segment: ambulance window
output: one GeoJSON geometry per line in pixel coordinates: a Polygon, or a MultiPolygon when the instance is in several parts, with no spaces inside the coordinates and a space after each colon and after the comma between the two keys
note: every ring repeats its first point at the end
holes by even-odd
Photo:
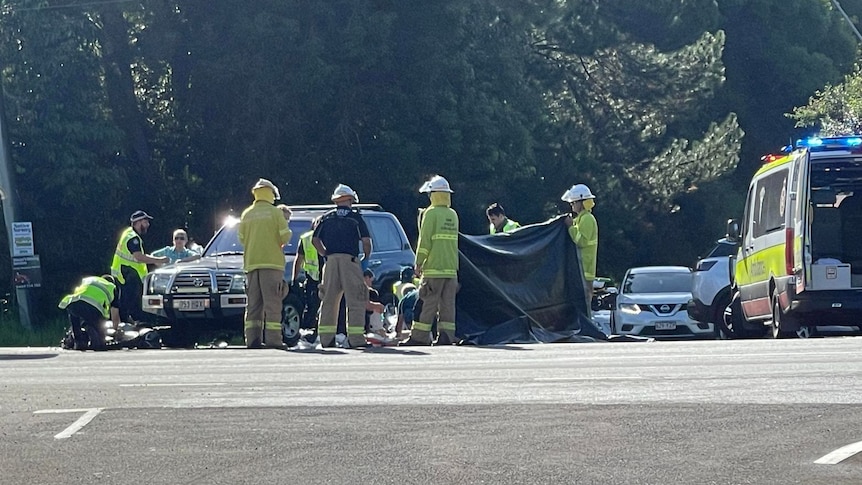
{"type": "Polygon", "coordinates": [[[768,233],[784,228],[787,197],[787,191],[789,170],[780,170],[761,179],[757,182],[754,195],[754,204],[752,217],[753,221],[753,228],[752,235],[756,238],[768,233]]]}

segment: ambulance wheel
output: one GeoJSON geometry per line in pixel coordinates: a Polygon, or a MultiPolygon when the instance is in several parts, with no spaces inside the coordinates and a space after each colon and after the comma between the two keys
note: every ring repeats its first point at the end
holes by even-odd
{"type": "Polygon", "coordinates": [[[787,332],[782,326],[781,322],[784,317],[780,307],[780,303],[777,297],[773,299],[773,303],[772,320],[770,324],[770,335],[775,339],[796,336],[796,332],[787,332]]]}

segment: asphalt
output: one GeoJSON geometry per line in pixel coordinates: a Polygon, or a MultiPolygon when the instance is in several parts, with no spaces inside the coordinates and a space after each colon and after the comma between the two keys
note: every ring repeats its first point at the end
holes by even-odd
{"type": "Polygon", "coordinates": [[[287,483],[382,483],[811,484],[862,484],[862,459],[858,454],[831,466],[813,462],[843,446],[862,441],[862,337],[835,339],[572,344],[490,347],[404,348],[311,352],[236,349],[76,352],[53,349],[0,349],[0,484],[66,483],[229,484],[287,483]]]}

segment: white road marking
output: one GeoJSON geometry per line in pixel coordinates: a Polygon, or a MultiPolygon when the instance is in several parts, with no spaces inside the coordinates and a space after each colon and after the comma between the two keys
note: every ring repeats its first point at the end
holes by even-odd
{"type": "Polygon", "coordinates": [[[34,414],[51,414],[66,413],[83,412],[86,413],[63,431],[54,436],[55,439],[62,439],[69,438],[93,420],[104,408],[88,408],[86,409],[68,409],[46,410],[39,410],[34,412],[34,414]]]}
{"type": "Polygon", "coordinates": [[[219,381],[219,383],[148,383],[126,384],[119,384],[119,387],[200,387],[219,386],[223,386],[227,384],[219,381]]]}
{"type": "Polygon", "coordinates": [[[641,380],[645,377],[633,376],[610,376],[604,377],[597,376],[593,377],[541,377],[532,379],[535,381],[547,381],[551,382],[562,381],[599,381],[622,380],[641,380]]]}
{"type": "Polygon", "coordinates": [[[813,463],[817,464],[828,464],[832,465],[837,464],[861,452],[862,452],[862,441],[853,443],[840,448],[820,458],[813,463]]]}

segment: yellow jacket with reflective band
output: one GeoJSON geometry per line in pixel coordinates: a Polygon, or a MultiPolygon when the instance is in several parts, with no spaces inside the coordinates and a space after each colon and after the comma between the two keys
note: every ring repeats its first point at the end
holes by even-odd
{"type": "Polygon", "coordinates": [[[314,230],[310,230],[300,236],[301,241],[303,248],[303,256],[304,258],[303,269],[307,276],[316,281],[320,281],[320,277],[319,256],[317,251],[312,242],[314,230]]]}
{"type": "Polygon", "coordinates": [[[242,213],[238,229],[238,240],[244,247],[243,259],[244,263],[244,270],[248,272],[259,269],[278,269],[283,271],[285,266],[285,259],[282,246],[290,240],[292,234],[285,219],[282,210],[265,200],[257,200],[242,213]]]}
{"type": "Polygon", "coordinates": [[[596,263],[598,239],[598,229],[596,220],[590,210],[582,210],[575,218],[572,225],[568,230],[570,237],[579,249],[583,266],[584,278],[591,281],[595,279],[596,271],[596,263]]]}
{"type": "MultiPolygon", "coordinates": [[[[126,282],[121,270],[121,266],[128,266],[134,269],[143,281],[147,273],[147,267],[146,263],[137,262],[129,251],[127,244],[132,238],[139,237],[132,227],[127,227],[121,235],[115,251],[111,266],[111,273],[121,285],[126,282]]],[[[144,252],[142,244],[141,251],[144,252]]]]}
{"type": "Polygon", "coordinates": [[[101,314],[107,319],[110,319],[110,307],[113,300],[116,287],[114,284],[103,278],[94,276],[84,278],[79,286],[75,288],[73,293],[64,297],[60,302],[58,306],[62,309],[66,309],[68,305],[76,301],[83,301],[100,310],[101,314]]]}
{"type": "MultiPolygon", "coordinates": [[[[521,227],[519,223],[507,218],[507,220],[503,227],[503,230],[500,232],[506,233],[510,232],[517,228],[521,227]]],[[[489,226],[490,234],[495,234],[498,232],[494,224],[492,222],[489,226]]]]}
{"type": "Polygon", "coordinates": [[[449,193],[435,192],[430,194],[432,205],[424,211],[421,217],[419,238],[416,254],[416,266],[421,267],[422,277],[437,278],[456,278],[459,266],[458,249],[458,241],[459,221],[457,213],[449,206],[449,193]]]}

